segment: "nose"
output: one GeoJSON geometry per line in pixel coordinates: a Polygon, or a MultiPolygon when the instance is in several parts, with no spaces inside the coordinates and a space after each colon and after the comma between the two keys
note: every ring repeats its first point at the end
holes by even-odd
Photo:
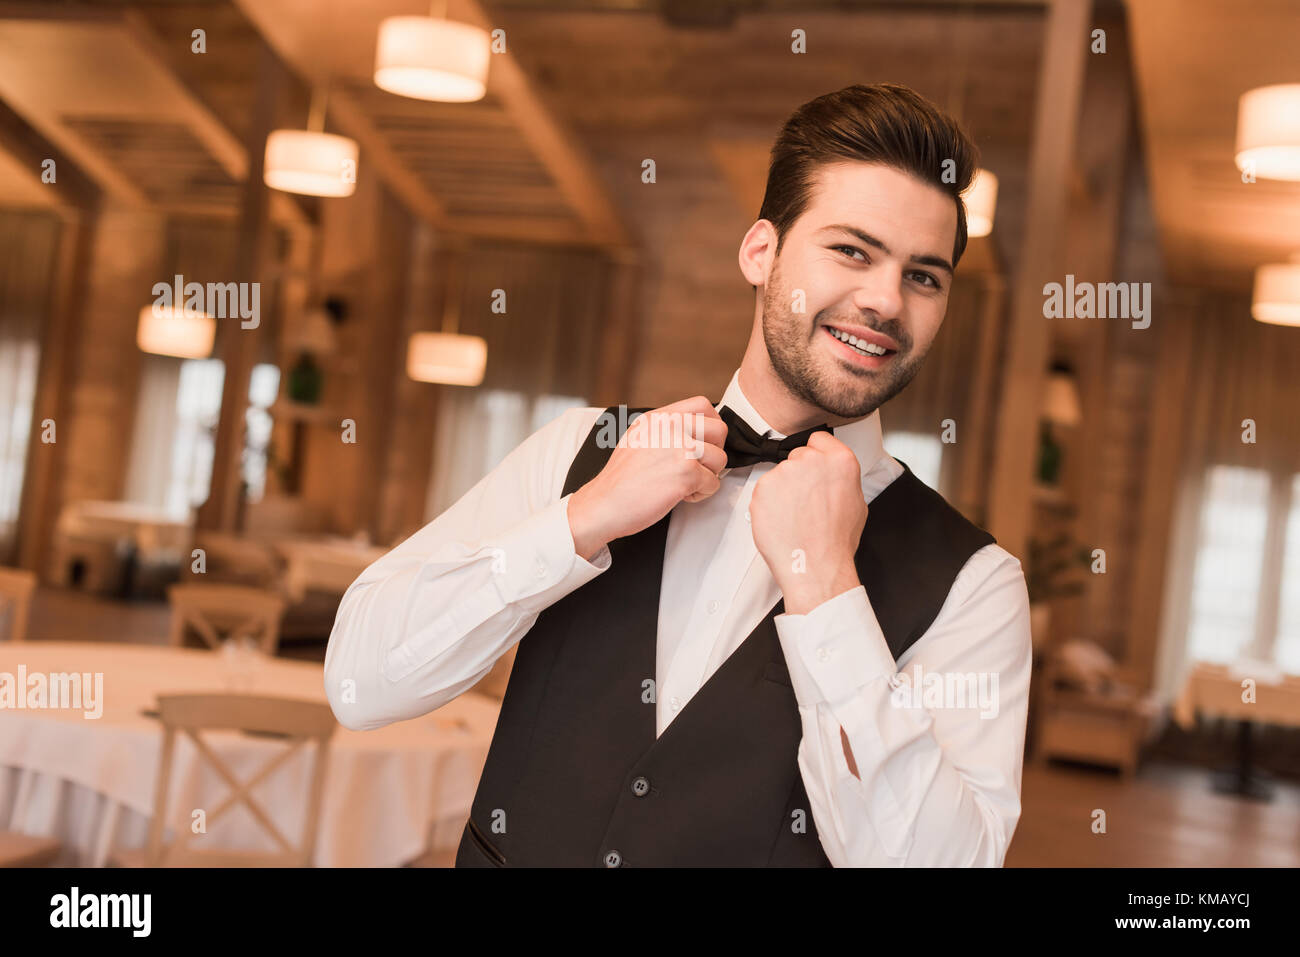
{"type": "Polygon", "coordinates": [[[902,268],[892,263],[882,263],[871,269],[863,271],[862,280],[854,294],[854,304],[860,310],[869,310],[875,312],[879,318],[887,321],[897,318],[902,308],[902,268]]]}

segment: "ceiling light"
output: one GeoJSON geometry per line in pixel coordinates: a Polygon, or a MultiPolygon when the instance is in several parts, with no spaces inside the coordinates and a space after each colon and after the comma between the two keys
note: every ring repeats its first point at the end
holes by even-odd
{"type": "Polygon", "coordinates": [[[1300,84],[1292,83],[1267,86],[1251,90],[1241,96],[1239,102],[1235,161],[1239,170],[1252,172],[1256,178],[1295,181],[1300,181],[1300,84]]]}
{"type": "Polygon", "coordinates": [[[384,19],[379,28],[374,81],[379,88],[399,95],[425,100],[448,102],[471,102],[482,98],[485,93],[491,47],[488,32],[470,24],[423,16],[397,16],[384,19]]]}

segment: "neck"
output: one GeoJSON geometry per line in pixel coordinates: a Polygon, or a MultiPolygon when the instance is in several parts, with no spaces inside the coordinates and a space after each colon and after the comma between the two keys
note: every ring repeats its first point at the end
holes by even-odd
{"type": "Polygon", "coordinates": [[[739,386],[756,412],[776,431],[788,435],[823,424],[835,427],[857,421],[861,418],[845,418],[832,415],[825,410],[792,394],[771,365],[765,346],[760,337],[758,346],[762,356],[756,354],[752,339],[738,374],[739,386]]]}

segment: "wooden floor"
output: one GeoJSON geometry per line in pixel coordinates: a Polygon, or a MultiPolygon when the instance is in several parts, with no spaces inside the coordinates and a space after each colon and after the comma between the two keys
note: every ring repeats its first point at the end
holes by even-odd
{"type": "MultiPolygon", "coordinates": [[[[41,586],[33,596],[28,631],[28,640],[89,641],[123,641],[140,644],[161,645],[168,643],[171,611],[165,601],[147,600],[126,601],[103,598],[78,590],[41,586]]],[[[282,639],[277,655],[288,658],[324,661],[324,641],[301,642],[282,639]]]]}
{"type": "Polygon", "coordinates": [[[1126,781],[1113,772],[1062,765],[1026,764],[1022,779],[1022,816],[1005,862],[1008,867],[1070,866],[1075,867],[1300,867],[1300,786],[1279,780],[1271,802],[1265,803],[1216,793],[1211,789],[1209,769],[1147,762],[1133,780],[1126,781]],[[1093,834],[1092,823],[1095,809],[1105,811],[1106,834],[1093,834]]]}
{"type": "MultiPolygon", "coordinates": [[[[1006,866],[1140,867],[1231,866],[1300,867],[1300,784],[1278,780],[1272,802],[1264,803],[1218,794],[1210,788],[1210,770],[1193,764],[1146,761],[1134,779],[1126,780],[1111,771],[1030,761],[1024,769],[1022,783],[1022,815],[1006,860],[1006,866]],[[1093,815],[1098,808],[1106,813],[1106,833],[1092,833],[1093,815]]],[[[78,592],[41,588],[33,601],[29,637],[34,640],[125,640],[159,645],[167,641],[169,614],[164,602],[112,602],[78,592]]],[[[414,866],[451,866],[455,851],[422,859],[414,866]]],[[[323,649],[298,650],[289,647],[283,652],[296,657],[319,655],[323,649]]]]}

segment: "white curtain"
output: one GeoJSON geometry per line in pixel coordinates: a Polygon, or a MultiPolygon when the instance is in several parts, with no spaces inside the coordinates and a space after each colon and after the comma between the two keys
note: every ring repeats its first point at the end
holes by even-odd
{"type": "Polygon", "coordinates": [[[581,398],[545,395],[531,399],[522,393],[478,388],[472,389],[444,386],[440,397],[433,463],[424,520],[431,521],[452,505],[526,438],[569,408],[586,404],[581,398]]]}
{"type": "Polygon", "coordinates": [[[158,355],[145,355],[143,361],[125,496],[126,500],[162,508],[166,508],[171,480],[172,454],[178,421],[177,400],[182,359],[158,355]]]}
{"type": "Polygon", "coordinates": [[[39,344],[34,336],[25,334],[23,328],[0,322],[0,411],[0,486],[0,554],[7,554],[15,534],[30,433],[39,357],[39,344]]]}
{"type": "MultiPolygon", "coordinates": [[[[43,326],[49,321],[49,305],[54,257],[61,226],[58,217],[46,211],[0,210],[0,565],[15,561],[17,525],[30,437],[41,425],[33,419],[43,326]]],[[[49,343],[50,348],[63,348],[63,343],[49,343]]]]}

